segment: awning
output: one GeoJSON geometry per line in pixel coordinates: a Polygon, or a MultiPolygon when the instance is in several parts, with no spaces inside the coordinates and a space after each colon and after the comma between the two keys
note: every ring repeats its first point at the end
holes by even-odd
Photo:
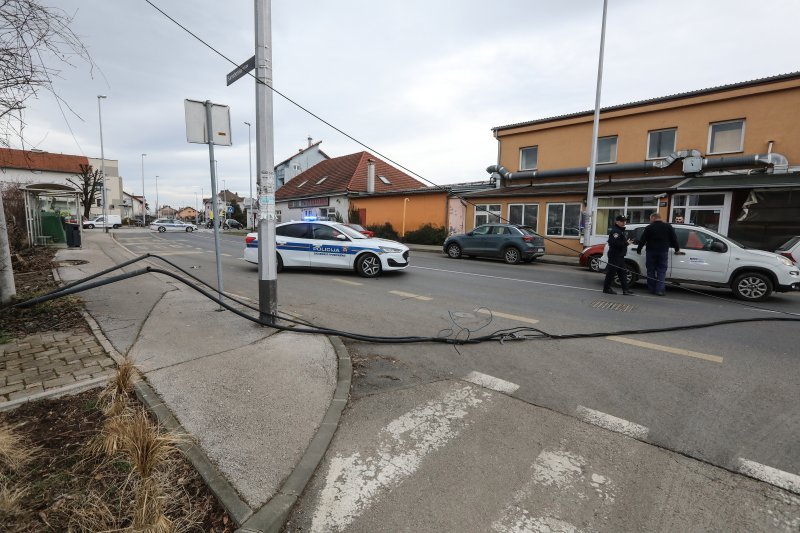
{"type": "Polygon", "coordinates": [[[794,173],[780,174],[771,174],[759,173],[760,174],[714,176],[689,178],[677,188],[681,190],[722,189],[744,189],[763,188],[786,187],[800,187],[800,175],[794,173]]]}

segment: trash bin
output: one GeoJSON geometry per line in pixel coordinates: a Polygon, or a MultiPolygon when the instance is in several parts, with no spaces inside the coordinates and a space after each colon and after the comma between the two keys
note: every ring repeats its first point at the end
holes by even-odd
{"type": "Polygon", "coordinates": [[[66,224],[66,239],[68,247],[81,247],[81,239],[80,226],[77,224],[66,224]]]}

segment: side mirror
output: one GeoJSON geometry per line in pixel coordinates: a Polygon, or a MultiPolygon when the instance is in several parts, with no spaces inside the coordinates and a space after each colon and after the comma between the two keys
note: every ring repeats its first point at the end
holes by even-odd
{"type": "Polygon", "coordinates": [[[474,233],[471,231],[467,233],[466,234],[466,235],[471,237],[471,235],[472,237],[474,233]]]}
{"type": "Polygon", "coordinates": [[[713,241],[710,247],[710,251],[716,252],[719,253],[723,253],[727,252],[727,247],[724,243],[717,241],[713,241]]]}
{"type": "Polygon", "coordinates": [[[341,234],[337,234],[336,237],[336,239],[344,241],[348,240],[348,239],[345,235],[341,234]]]}

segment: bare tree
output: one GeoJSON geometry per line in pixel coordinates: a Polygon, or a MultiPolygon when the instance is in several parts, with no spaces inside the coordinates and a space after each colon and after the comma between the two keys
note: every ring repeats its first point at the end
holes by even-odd
{"type": "Polygon", "coordinates": [[[88,63],[91,69],[93,63],[87,49],[78,37],[70,28],[73,18],[61,9],[43,6],[38,0],[0,0],[0,135],[0,144],[10,146],[9,139],[15,136],[22,137],[22,114],[25,101],[43,89],[51,93],[62,103],[54,88],[53,79],[59,77],[62,71],[54,66],[74,66],[74,61],[78,60],[88,63]]]}
{"type": "Polygon", "coordinates": [[[84,218],[89,218],[90,210],[94,204],[98,194],[102,189],[103,176],[99,169],[95,169],[90,165],[80,164],[80,173],[73,177],[67,178],[68,182],[77,188],[80,192],[84,218]]]}

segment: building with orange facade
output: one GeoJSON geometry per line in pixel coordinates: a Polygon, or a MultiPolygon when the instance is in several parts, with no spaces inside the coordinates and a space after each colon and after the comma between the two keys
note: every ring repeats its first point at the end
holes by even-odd
{"type": "Polygon", "coordinates": [[[705,226],[748,245],[772,250],[792,235],[800,235],[800,72],[640,101],[601,109],[593,212],[590,218],[585,214],[592,135],[593,111],[588,111],[492,128],[499,145],[498,162],[487,169],[495,180],[496,188],[467,194],[467,229],[492,221],[503,220],[530,225],[547,238],[547,253],[568,254],[579,251],[586,245],[604,242],[616,215],[624,214],[633,222],[644,222],[654,210],[670,220],[683,215],[687,222],[705,226]],[[588,218],[593,223],[591,244],[584,241],[584,227],[588,218]]]}

